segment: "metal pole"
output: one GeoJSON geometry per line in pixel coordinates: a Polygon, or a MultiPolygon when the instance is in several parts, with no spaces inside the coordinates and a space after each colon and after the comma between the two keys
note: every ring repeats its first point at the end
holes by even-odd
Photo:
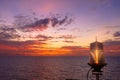
{"type": "Polygon", "coordinates": [[[96,80],[99,80],[99,74],[96,75],[96,80]]]}

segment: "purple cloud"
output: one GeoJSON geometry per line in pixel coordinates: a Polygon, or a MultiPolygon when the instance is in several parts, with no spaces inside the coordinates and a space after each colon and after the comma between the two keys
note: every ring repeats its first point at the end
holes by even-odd
{"type": "Polygon", "coordinates": [[[118,31],[114,33],[113,36],[116,37],[120,37],[120,31],[118,31]]]}

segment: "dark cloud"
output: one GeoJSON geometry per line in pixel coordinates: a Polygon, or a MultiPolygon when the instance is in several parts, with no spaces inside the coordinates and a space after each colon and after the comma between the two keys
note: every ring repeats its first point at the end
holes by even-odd
{"type": "MultiPolygon", "coordinates": [[[[4,45],[15,48],[19,50],[19,49],[22,50],[26,49],[27,51],[28,47],[29,47],[33,45],[34,44],[40,45],[41,46],[45,44],[45,43],[42,42],[37,40],[33,40],[21,41],[10,41],[0,40],[0,46],[3,45],[4,45]]],[[[5,50],[7,50],[6,48],[5,50]]]]}
{"type": "MultiPolygon", "coordinates": [[[[23,47],[23,44],[25,46],[26,45],[30,45],[36,43],[36,41],[34,40],[22,41],[10,41],[0,40],[0,44],[2,44],[10,46],[19,47],[23,47]]],[[[39,43],[40,43],[40,42],[39,41],[39,43]]]]}
{"type": "Polygon", "coordinates": [[[56,26],[59,26],[64,24],[64,25],[67,25],[70,24],[72,22],[72,19],[69,19],[68,16],[65,16],[64,18],[60,19],[58,17],[47,17],[47,18],[40,19],[33,22],[31,21],[31,23],[29,23],[30,21],[28,21],[28,24],[23,21],[22,22],[19,22],[19,24],[17,24],[17,26],[21,26],[21,23],[23,25],[22,27],[20,27],[22,31],[29,32],[34,30],[40,30],[41,31],[47,29],[49,26],[48,25],[51,24],[52,27],[56,27],[56,26]],[[23,22],[23,24],[22,23],[23,22]],[[24,25],[23,25],[24,24],[24,25]]]}
{"type": "Polygon", "coordinates": [[[120,45],[120,41],[107,40],[104,42],[104,45],[108,46],[109,45],[120,45]]]}
{"type": "Polygon", "coordinates": [[[54,37],[48,36],[47,36],[39,34],[39,35],[36,36],[35,38],[36,38],[40,41],[46,41],[52,39],[54,37]]]}
{"type": "Polygon", "coordinates": [[[114,33],[113,36],[116,37],[120,37],[120,31],[118,31],[114,33]]]}
{"type": "Polygon", "coordinates": [[[51,39],[53,38],[50,36],[42,35],[40,34],[34,37],[30,35],[30,34],[26,36],[27,35],[22,34],[24,35],[20,35],[17,31],[16,29],[18,28],[12,28],[8,26],[3,26],[5,27],[0,27],[0,40],[6,40],[4,41],[8,40],[8,41],[12,39],[18,39],[19,40],[21,38],[27,38],[36,39],[42,42],[44,42],[51,39]]]}
{"type": "Polygon", "coordinates": [[[67,25],[71,23],[72,21],[72,19],[70,18],[67,17],[69,16],[65,16],[63,17],[62,15],[56,16],[51,16],[41,19],[35,19],[35,18],[34,16],[19,14],[21,15],[14,16],[15,21],[14,21],[12,26],[4,24],[0,24],[0,40],[8,40],[15,39],[19,39],[24,38],[22,39],[27,38],[35,38],[40,40],[41,41],[45,41],[49,39],[51,39],[51,37],[49,37],[42,35],[38,35],[35,37],[29,36],[24,34],[24,33],[28,33],[28,34],[33,31],[41,31],[45,30],[49,27],[52,26],[50,27],[55,27],[63,25],[67,25]],[[18,32],[22,32],[22,35],[18,33],[18,32]]]}
{"type": "Polygon", "coordinates": [[[48,28],[48,23],[49,25],[50,19],[48,18],[44,18],[46,19],[41,19],[36,21],[33,23],[27,24],[22,27],[21,26],[21,30],[25,31],[26,32],[37,30],[41,30],[40,31],[44,30],[48,28]]]}
{"type": "Polygon", "coordinates": [[[108,55],[117,55],[118,56],[120,52],[120,41],[118,41],[108,40],[104,42],[104,52],[108,55]]]}
{"type": "Polygon", "coordinates": [[[4,27],[0,27],[0,39],[3,40],[13,39],[20,38],[20,36],[21,35],[17,34],[17,32],[15,28],[10,28],[7,26],[2,26],[4,27]]]}
{"type": "Polygon", "coordinates": [[[74,43],[74,41],[66,40],[63,42],[70,43],[74,43]]]}
{"type": "Polygon", "coordinates": [[[59,37],[58,38],[70,39],[74,39],[75,37],[72,35],[62,35],[59,37]]]}
{"type": "Polygon", "coordinates": [[[71,23],[72,21],[72,19],[68,19],[68,16],[65,16],[63,19],[59,20],[59,18],[55,17],[54,17],[50,19],[52,23],[52,26],[55,27],[56,25],[60,25],[65,24],[66,25],[71,23]]]}
{"type": "Polygon", "coordinates": [[[22,27],[28,24],[30,24],[34,22],[34,18],[31,17],[31,16],[20,14],[21,15],[14,16],[15,22],[14,20],[14,25],[17,27],[22,27]]]}
{"type": "Polygon", "coordinates": [[[31,48],[34,48],[33,44],[38,44],[36,45],[42,46],[43,44],[41,42],[37,41],[10,41],[0,40],[0,57],[2,55],[6,55],[4,56],[8,55],[24,55],[29,54],[30,55],[34,53],[34,50],[31,48]],[[23,54],[21,54],[21,53],[22,53],[23,54]]]}

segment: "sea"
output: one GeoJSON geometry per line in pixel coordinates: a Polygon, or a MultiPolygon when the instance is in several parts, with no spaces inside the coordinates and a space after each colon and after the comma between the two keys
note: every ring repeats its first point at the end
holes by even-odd
{"type": "MultiPolygon", "coordinates": [[[[90,67],[87,63],[88,63],[89,59],[87,56],[66,56],[62,57],[54,56],[39,57],[27,56],[0,56],[0,80],[67,80],[71,79],[82,80],[87,80],[87,74],[90,67]]],[[[120,80],[120,56],[110,56],[105,58],[106,60],[107,65],[102,69],[103,73],[103,75],[100,75],[100,80],[120,80]]],[[[88,79],[91,80],[95,80],[95,77],[90,71],[88,79]]]]}

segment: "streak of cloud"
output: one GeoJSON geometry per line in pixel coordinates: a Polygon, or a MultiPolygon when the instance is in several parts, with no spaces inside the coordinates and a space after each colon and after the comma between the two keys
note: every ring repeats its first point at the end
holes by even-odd
{"type": "Polygon", "coordinates": [[[108,40],[107,40],[103,43],[106,45],[112,46],[113,45],[120,45],[120,41],[108,40]]]}
{"type": "Polygon", "coordinates": [[[120,37],[120,31],[118,31],[114,33],[113,36],[116,37],[120,37]]]}
{"type": "Polygon", "coordinates": [[[13,39],[20,38],[20,37],[19,33],[18,35],[16,29],[14,28],[10,28],[7,26],[3,26],[5,27],[0,27],[0,39],[3,40],[13,39]]]}
{"type": "MultiPolygon", "coordinates": [[[[49,18],[49,17],[41,19],[38,20],[32,23],[26,24],[24,26],[20,27],[21,29],[22,30],[26,32],[29,31],[27,32],[31,31],[38,30],[42,31],[45,30],[50,27],[49,25],[50,23],[51,27],[55,27],[63,25],[67,25],[71,23],[72,21],[72,19],[69,19],[68,16],[66,16],[62,19],[57,18],[59,17],[53,17],[49,18]]],[[[21,22],[20,21],[20,23],[21,23],[21,22]]],[[[24,25],[24,22],[23,23],[24,25]]],[[[19,24],[18,25],[19,27],[19,24]]],[[[21,25],[20,24],[20,26],[21,26],[21,25]]]]}

